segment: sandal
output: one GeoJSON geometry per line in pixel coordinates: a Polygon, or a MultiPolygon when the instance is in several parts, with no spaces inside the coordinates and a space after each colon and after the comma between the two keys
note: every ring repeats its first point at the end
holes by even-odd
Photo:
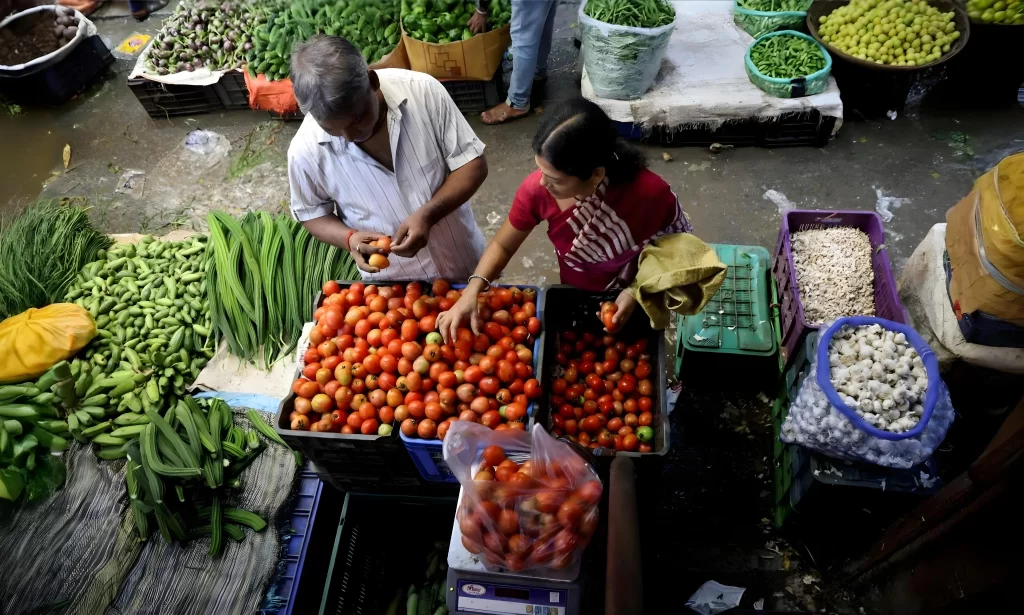
{"type": "Polygon", "coordinates": [[[523,109],[519,109],[512,107],[506,102],[498,105],[482,113],[481,118],[485,125],[496,125],[519,119],[528,115],[530,111],[529,107],[523,109]]]}

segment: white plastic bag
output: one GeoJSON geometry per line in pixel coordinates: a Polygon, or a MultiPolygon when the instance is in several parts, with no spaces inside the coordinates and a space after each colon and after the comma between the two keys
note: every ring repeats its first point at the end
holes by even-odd
{"type": "Polygon", "coordinates": [[[861,461],[892,468],[908,468],[928,460],[943,440],[954,418],[954,412],[947,389],[940,378],[937,359],[931,349],[913,329],[905,325],[874,317],[859,316],[842,318],[822,327],[817,349],[808,374],[795,398],[791,403],[787,417],[781,428],[780,439],[784,442],[797,444],[835,458],[861,461]],[[836,391],[832,383],[830,362],[837,360],[830,353],[830,342],[843,326],[857,327],[876,324],[886,330],[905,336],[907,344],[916,350],[927,377],[927,387],[920,402],[921,410],[916,424],[909,430],[898,433],[879,428],[869,422],[877,416],[866,410],[850,407],[852,398],[836,391]]]}
{"type": "Polygon", "coordinates": [[[629,100],[642,97],[651,87],[659,71],[675,26],[675,22],[654,29],[629,27],[610,24],[593,19],[584,13],[588,2],[584,1],[580,6],[578,15],[582,38],[582,49],[587,76],[597,96],[620,100],[629,100]]]}

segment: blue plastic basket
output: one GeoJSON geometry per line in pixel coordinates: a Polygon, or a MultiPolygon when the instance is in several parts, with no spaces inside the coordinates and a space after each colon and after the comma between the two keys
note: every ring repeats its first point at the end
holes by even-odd
{"type": "Polygon", "coordinates": [[[832,59],[827,49],[813,38],[803,33],[791,30],[784,30],[760,35],[748,48],[744,58],[745,68],[751,82],[763,91],[772,96],[783,98],[795,98],[820,94],[825,91],[832,66],[832,59]],[[754,64],[751,57],[752,50],[763,41],[778,36],[795,37],[809,41],[817,48],[824,58],[825,64],[823,68],[812,74],[795,78],[786,79],[770,77],[761,73],[754,64]]]}
{"type": "MultiPolygon", "coordinates": [[[[414,464],[424,479],[433,482],[441,482],[458,483],[457,479],[449,469],[443,460],[443,443],[439,440],[428,440],[408,437],[399,432],[401,438],[414,464]]],[[[545,335],[543,328],[534,343],[533,356],[534,377],[539,380],[542,376],[543,363],[541,357],[545,335]]],[[[545,290],[540,287],[525,285],[514,285],[521,288],[530,288],[537,291],[537,317],[544,323],[545,290]]],[[[531,401],[527,408],[527,426],[528,430],[532,427],[536,403],[531,401]]],[[[507,288],[513,285],[494,285],[498,288],[507,288]]],[[[452,285],[453,288],[460,289],[466,285],[452,285]]]]}

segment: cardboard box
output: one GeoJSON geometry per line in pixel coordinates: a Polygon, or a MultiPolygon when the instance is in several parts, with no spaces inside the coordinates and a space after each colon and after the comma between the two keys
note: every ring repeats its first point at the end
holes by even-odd
{"type": "Polygon", "coordinates": [[[979,311],[1019,326],[1024,326],[1024,297],[1003,285],[992,273],[983,261],[978,247],[980,235],[978,224],[980,201],[976,189],[947,212],[947,224],[946,247],[949,256],[952,275],[950,281],[949,292],[955,313],[971,313],[979,311]]]}
{"type": "Polygon", "coordinates": [[[406,34],[403,27],[402,36],[412,70],[426,73],[438,79],[476,80],[487,81],[493,78],[500,66],[511,41],[509,24],[501,28],[477,35],[467,40],[444,44],[427,43],[413,39],[406,34]]]}

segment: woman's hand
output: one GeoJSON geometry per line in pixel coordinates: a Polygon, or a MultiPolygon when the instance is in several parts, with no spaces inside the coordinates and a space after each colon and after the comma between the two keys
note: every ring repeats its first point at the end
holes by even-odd
{"type": "MultiPolygon", "coordinates": [[[[617,307],[617,311],[613,314],[612,319],[616,331],[620,330],[623,325],[628,322],[631,315],[638,304],[636,300],[628,290],[622,290],[614,301],[617,307]]],[[[596,315],[600,321],[600,312],[596,315]]]]}
{"type": "Polygon", "coordinates": [[[448,310],[439,314],[436,323],[437,328],[446,344],[453,343],[457,336],[457,331],[468,318],[474,334],[479,334],[479,312],[477,308],[477,293],[464,293],[458,301],[448,310]]]}

